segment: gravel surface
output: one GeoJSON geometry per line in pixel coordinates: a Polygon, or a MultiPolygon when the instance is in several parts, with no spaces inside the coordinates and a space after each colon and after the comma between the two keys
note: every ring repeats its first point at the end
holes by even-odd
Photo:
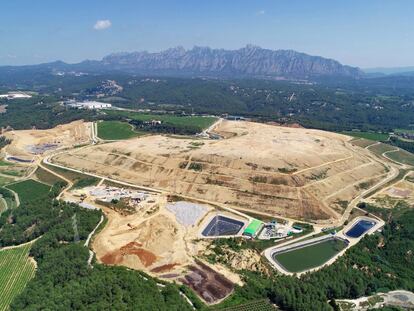
{"type": "Polygon", "coordinates": [[[192,226],[196,224],[198,220],[202,218],[206,214],[208,210],[205,206],[193,203],[180,201],[182,202],[177,202],[166,205],[167,210],[168,210],[174,214],[178,222],[186,227],[192,226]]]}

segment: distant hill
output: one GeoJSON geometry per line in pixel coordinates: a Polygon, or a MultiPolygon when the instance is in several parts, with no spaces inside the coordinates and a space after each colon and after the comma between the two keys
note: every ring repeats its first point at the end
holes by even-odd
{"type": "Polygon", "coordinates": [[[364,72],[368,74],[374,74],[393,75],[414,75],[414,66],[409,66],[405,67],[383,67],[369,68],[363,69],[364,72]]]}
{"type": "Polygon", "coordinates": [[[312,76],[335,76],[358,77],[364,73],[358,68],[342,65],[337,61],[317,56],[313,56],[291,50],[270,50],[250,45],[237,50],[212,49],[207,47],[195,47],[190,50],[186,50],[182,47],[173,48],[157,53],[142,52],[122,53],[117,53],[106,56],[102,61],[103,65],[113,69],[148,73],[193,74],[218,75],[241,76],[271,76],[305,78],[312,76]]]}
{"type": "Polygon", "coordinates": [[[57,72],[81,71],[86,72],[111,72],[116,71],[136,74],[180,76],[245,77],[272,77],[305,79],[313,77],[335,77],[358,78],[364,75],[359,68],[343,65],[337,61],[317,56],[313,56],[291,50],[270,50],[250,45],[246,47],[236,50],[213,49],[206,47],[195,47],[189,50],[179,47],[155,53],[144,52],[118,53],[111,54],[98,61],[86,61],[76,64],[67,64],[60,61],[44,64],[18,67],[10,66],[0,67],[0,73],[4,74],[11,73],[34,72],[38,71],[57,72]]]}

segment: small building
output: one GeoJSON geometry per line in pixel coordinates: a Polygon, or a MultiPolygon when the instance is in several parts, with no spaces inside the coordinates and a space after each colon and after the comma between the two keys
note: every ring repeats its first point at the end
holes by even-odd
{"type": "Polygon", "coordinates": [[[243,237],[244,236],[252,238],[255,238],[259,232],[262,228],[263,227],[263,223],[259,220],[255,219],[253,219],[246,228],[243,233],[243,237]]]}

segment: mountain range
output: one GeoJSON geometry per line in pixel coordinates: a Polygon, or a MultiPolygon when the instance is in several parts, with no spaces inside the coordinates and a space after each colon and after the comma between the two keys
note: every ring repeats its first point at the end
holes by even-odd
{"type": "MultiPolygon", "coordinates": [[[[151,53],[146,51],[140,52],[127,52],[110,54],[99,61],[86,61],[76,64],[67,64],[61,61],[39,65],[23,66],[19,69],[41,69],[55,71],[65,71],[74,70],[88,72],[117,71],[138,74],[145,74],[179,76],[217,76],[240,77],[259,77],[308,78],[318,76],[360,78],[364,73],[359,68],[343,65],[336,60],[310,55],[292,50],[270,50],[251,45],[235,50],[213,49],[206,47],[197,47],[187,50],[182,47],[171,48],[161,52],[151,53]]],[[[19,68],[7,66],[9,67],[0,67],[1,73],[14,72],[19,68]]]]}

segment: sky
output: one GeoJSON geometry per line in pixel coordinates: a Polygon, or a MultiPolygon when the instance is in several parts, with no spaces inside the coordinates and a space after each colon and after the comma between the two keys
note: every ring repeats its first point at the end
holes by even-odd
{"type": "Polygon", "coordinates": [[[99,59],[113,52],[146,50],[153,52],[177,46],[191,48],[196,45],[215,48],[236,49],[252,44],[269,49],[292,49],[310,54],[336,59],[342,63],[363,68],[414,66],[414,1],[410,0],[187,0],[30,0],[1,0],[0,11],[0,65],[36,64],[58,60],[73,63],[88,59],[99,59]]]}

